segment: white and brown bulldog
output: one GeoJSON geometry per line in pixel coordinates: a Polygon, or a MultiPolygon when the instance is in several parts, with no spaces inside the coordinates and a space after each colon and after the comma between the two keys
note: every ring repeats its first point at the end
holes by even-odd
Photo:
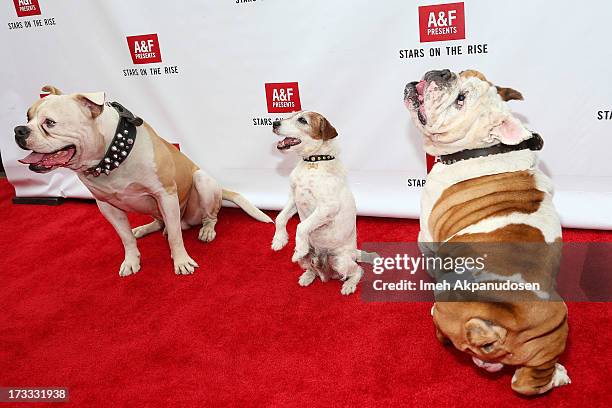
{"type": "Polygon", "coordinates": [[[254,218],[263,222],[273,222],[270,218],[237,193],[222,189],[215,181],[175,147],[157,135],[153,128],[117,103],[105,103],[105,93],[82,93],[63,95],[57,88],[48,86],[42,89],[51,94],[35,102],[27,112],[27,124],[14,128],[17,145],[33,152],[21,161],[34,172],[45,173],[60,167],[72,169],[93,195],[101,212],[113,226],[121,239],[125,250],[125,258],[119,269],[119,276],[127,276],[140,271],[140,255],[135,239],[164,228],[167,235],[176,274],[191,274],[198,265],[188,254],[183,244],[182,229],[201,224],[199,239],[207,243],[215,238],[215,226],[222,199],[233,201],[254,218]],[[151,215],[154,219],[152,223],[132,229],[126,214],[127,210],[151,215]]]}
{"type": "MultiPolygon", "coordinates": [[[[424,151],[440,158],[429,174],[422,194],[419,243],[425,252],[438,251],[447,243],[504,243],[495,263],[480,275],[483,281],[524,280],[535,274],[537,280],[553,276],[559,260],[558,253],[546,245],[561,241],[561,228],[559,218],[552,203],[552,182],[538,169],[536,151],[543,147],[539,136],[531,132],[511,113],[506,101],[523,97],[513,89],[494,86],[480,72],[469,70],[457,74],[446,70],[426,72],[422,80],[409,83],[405,89],[405,103],[418,129],[424,134],[424,151]],[[513,253],[507,244],[541,243],[544,252],[513,253]]],[[[565,348],[568,330],[566,305],[553,293],[526,293],[520,300],[507,302],[437,302],[431,310],[440,341],[450,341],[458,349],[470,354],[477,365],[490,371],[499,370],[505,364],[519,366],[512,380],[512,389],[524,395],[540,394],[570,381],[565,368],[556,361],[565,348]]]]}

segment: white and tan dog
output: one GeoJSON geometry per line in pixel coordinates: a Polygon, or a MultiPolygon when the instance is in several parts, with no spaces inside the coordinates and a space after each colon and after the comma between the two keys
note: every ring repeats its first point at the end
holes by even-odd
{"type": "Polygon", "coordinates": [[[301,221],[297,228],[295,250],[292,258],[292,262],[298,262],[305,271],[299,278],[299,285],[304,286],[310,285],[318,275],[323,282],[331,279],[345,279],[340,293],[347,295],[354,292],[363,273],[362,269],[355,261],[360,257],[356,245],[356,207],[354,198],[347,182],[345,170],[337,157],[338,151],[334,140],[337,135],[336,129],[320,114],[313,112],[299,112],[288,118],[273,123],[273,132],[285,138],[276,145],[280,151],[294,151],[301,159],[290,175],[290,195],[287,203],[276,219],[276,229],[271,248],[277,252],[289,242],[286,227],[288,220],[297,212],[301,221]]]}
{"type": "Polygon", "coordinates": [[[216,181],[197,166],[175,147],[164,140],[146,123],[136,118],[137,127],[126,124],[125,136],[116,133],[122,120],[118,110],[105,102],[105,93],[87,93],[63,95],[56,87],[43,87],[51,94],[33,104],[27,112],[27,124],[15,128],[16,143],[22,148],[33,152],[20,161],[28,165],[33,172],[44,173],[60,167],[72,168],[95,198],[100,211],[113,226],[121,239],[125,250],[125,257],[119,271],[119,276],[127,276],[140,271],[140,255],[135,239],[165,228],[176,274],[191,274],[198,265],[188,254],[183,243],[182,230],[201,224],[199,239],[207,243],[215,238],[215,226],[222,199],[233,201],[254,218],[263,222],[273,221],[239,194],[221,188],[216,181]],[[131,229],[126,210],[151,215],[155,220],[149,224],[131,229]],[[110,170],[106,175],[98,166],[104,167],[105,159],[110,170]],[[133,139],[128,138],[128,127],[135,133],[133,139]],[[131,150],[116,149],[115,146],[129,146],[131,150]]]}
{"type": "MultiPolygon", "coordinates": [[[[477,71],[466,71],[456,74],[446,70],[426,72],[422,80],[409,83],[405,89],[405,103],[418,129],[423,133],[425,152],[441,158],[429,174],[422,194],[419,243],[426,252],[444,247],[439,243],[503,243],[495,265],[491,265],[480,278],[490,281],[510,279],[521,280],[531,274],[544,279],[553,277],[559,260],[558,252],[548,246],[561,241],[561,224],[552,202],[552,183],[539,169],[536,152],[541,146],[541,138],[529,131],[511,112],[505,101],[522,98],[521,94],[513,89],[496,87],[477,71]],[[533,243],[539,245],[534,253],[513,252],[507,243],[533,243]]],[[[455,347],[472,355],[476,364],[490,371],[501,369],[503,364],[519,366],[512,380],[512,389],[523,394],[541,394],[553,388],[570,382],[564,367],[556,361],[565,348],[568,330],[566,305],[552,294],[530,293],[520,301],[503,303],[474,302],[436,302],[432,312],[439,340],[452,341],[455,347]],[[539,301],[547,296],[557,301],[539,301]]]]}

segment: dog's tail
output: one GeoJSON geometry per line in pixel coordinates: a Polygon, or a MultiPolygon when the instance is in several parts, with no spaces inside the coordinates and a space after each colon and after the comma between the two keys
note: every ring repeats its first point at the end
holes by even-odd
{"type": "Polygon", "coordinates": [[[273,220],[267,215],[263,212],[257,208],[244,197],[238,193],[228,190],[222,188],[222,199],[230,201],[236,204],[242,209],[249,215],[255,219],[259,221],[269,223],[273,223],[273,220]]]}
{"type": "Polygon", "coordinates": [[[373,264],[375,258],[379,258],[381,256],[377,253],[373,252],[368,252],[357,249],[354,254],[354,258],[356,262],[363,263],[373,264]]]}

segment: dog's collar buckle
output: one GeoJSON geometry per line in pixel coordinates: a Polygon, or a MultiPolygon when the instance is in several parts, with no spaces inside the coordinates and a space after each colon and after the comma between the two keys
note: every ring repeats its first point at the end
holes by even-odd
{"type": "Polygon", "coordinates": [[[117,102],[106,103],[106,105],[114,108],[119,113],[119,121],[113,138],[102,160],[96,165],[86,170],[86,173],[96,177],[102,174],[109,175],[112,170],[116,169],[119,165],[125,161],[134,146],[136,139],[137,131],[136,127],[143,124],[143,120],[135,116],[127,109],[117,102]]]}
{"type": "Polygon", "coordinates": [[[334,156],[330,155],[310,155],[310,156],[303,158],[303,161],[311,163],[315,162],[324,161],[334,160],[335,158],[334,156]]]}
{"type": "Polygon", "coordinates": [[[532,137],[516,145],[498,144],[490,147],[477,149],[464,150],[451,154],[439,156],[439,162],[446,165],[454,164],[459,161],[466,160],[474,158],[487,156],[515,151],[524,150],[528,149],[534,151],[538,151],[542,149],[544,144],[543,140],[539,134],[534,132],[532,133],[532,137]]]}

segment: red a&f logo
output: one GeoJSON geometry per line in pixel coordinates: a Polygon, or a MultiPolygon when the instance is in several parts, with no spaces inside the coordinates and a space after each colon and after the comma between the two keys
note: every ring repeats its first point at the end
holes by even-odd
{"type": "Polygon", "coordinates": [[[438,161],[437,158],[428,154],[426,154],[426,162],[427,174],[429,174],[431,170],[437,161],[438,161]]]}
{"type": "Polygon", "coordinates": [[[455,3],[424,6],[419,7],[420,42],[430,42],[465,39],[465,31],[464,2],[459,3],[455,3]]]}
{"type": "Polygon", "coordinates": [[[16,11],[18,17],[22,17],[36,15],[40,15],[41,13],[40,7],[38,1],[39,0],[13,0],[16,11]]]}
{"type": "Polygon", "coordinates": [[[127,40],[131,55],[134,64],[139,64],[158,63],[162,61],[157,34],[145,34],[147,35],[129,36],[128,35],[127,40]]]}
{"type": "Polygon", "coordinates": [[[287,83],[266,83],[265,85],[268,113],[287,113],[299,111],[301,110],[301,106],[299,94],[298,83],[296,82],[289,82],[287,83]]]}

